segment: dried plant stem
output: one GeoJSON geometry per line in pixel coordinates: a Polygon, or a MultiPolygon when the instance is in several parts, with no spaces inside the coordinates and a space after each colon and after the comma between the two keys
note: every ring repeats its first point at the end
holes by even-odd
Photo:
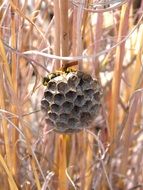
{"type": "Polygon", "coordinates": [[[35,178],[35,182],[37,187],[37,190],[41,190],[41,184],[40,186],[39,176],[37,172],[35,161],[32,157],[31,162],[31,164],[33,172],[35,178]]]}
{"type": "MultiPolygon", "coordinates": [[[[55,42],[56,42],[59,44],[55,44],[55,53],[57,53],[63,56],[68,56],[69,54],[69,32],[68,9],[68,1],[66,0],[61,0],[59,1],[54,1],[55,3],[54,11],[55,13],[55,22],[56,26],[55,33],[55,42]],[[60,10],[60,17],[59,16],[59,12],[58,7],[60,10]],[[60,42],[59,39],[59,34],[60,36],[60,42]],[[58,3],[58,5],[55,4],[58,3]],[[60,20],[58,19],[60,18],[60,20]],[[60,29],[59,27],[60,25],[60,29]],[[59,32],[60,30],[60,34],[59,32]]],[[[67,178],[66,174],[67,164],[67,157],[66,148],[68,145],[67,139],[67,135],[62,134],[64,135],[58,135],[58,150],[56,147],[56,149],[58,152],[58,169],[59,167],[58,176],[58,189],[61,190],[67,190],[67,178]]],[[[67,61],[63,61],[62,64],[62,66],[64,69],[67,62],[67,61]]]]}
{"type": "Polygon", "coordinates": [[[20,123],[23,129],[23,131],[25,138],[27,146],[28,154],[29,152],[30,158],[31,167],[35,180],[35,182],[37,190],[41,190],[41,186],[39,177],[36,165],[36,162],[34,158],[33,153],[31,149],[31,144],[30,140],[32,139],[31,135],[27,127],[27,125],[25,125],[25,124],[21,119],[21,122],[20,123]]]}
{"type": "Polygon", "coordinates": [[[82,37],[81,28],[82,30],[83,13],[84,13],[83,9],[84,5],[86,2],[86,0],[81,0],[81,4],[78,8],[76,14],[76,19],[75,17],[76,22],[76,25],[74,29],[76,32],[76,47],[75,45],[76,49],[76,55],[78,55],[82,54],[83,50],[82,37]]]}
{"type": "MultiPolygon", "coordinates": [[[[60,50],[61,50],[60,52],[62,56],[68,56],[69,54],[69,28],[68,13],[68,0],[60,0],[60,30],[61,28],[60,43],[61,47],[60,50]]],[[[62,64],[63,68],[66,65],[67,61],[63,61],[62,64]]]]}
{"type": "Polygon", "coordinates": [[[142,31],[142,36],[140,38],[140,45],[139,43],[140,47],[140,51],[137,56],[136,58],[136,62],[134,63],[136,63],[134,69],[134,71],[137,71],[133,73],[134,77],[131,78],[131,91],[130,89],[131,92],[129,93],[133,93],[133,91],[140,87],[139,84],[140,75],[139,74],[142,67],[141,56],[142,53],[141,50],[143,47],[142,43],[143,39],[143,33],[142,31]]]}
{"type": "MultiPolygon", "coordinates": [[[[129,150],[131,142],[131,133],[133,129],[133,124],[132,126],[135,117],[137,116],[137,121],[139,125],[140,121],[140,117],[142,109],[141,103],[136,102],[139,100],[132,100],[133,102],[129,111],[128,119],[127,120],[124,131],[124,146],[122,158],[122,162],[121,166],[120,171],[122,175],[126,175],[127,169],[127,165],[129,150]],[[130,111],[131,110],[133,111],[130,111]]],[[[142,66],[141,65],[141,52],[137,55],[136,59],[135,66],[131,71],[132,72],[134,77],[130,78],[131,83],[130,81],[131,86],[129,90],[128,91],[128,99],[130,94],[131,95],[132,95],[134,91],[138,88],[140,88],[140,86],[138,86],[138,83],[140,75],[139,74],[142,66]],[[135,71],[137,72],[134,72],[135,71]]],[[[142,49],[142,45],[143,35],[141,36],[140,37],[141,43],[139,45],[140,50],[142,49]]],[[[124,184],[125,183],[121,182],[121,185],[124,186],[124,184]]]]}
{"type": "Polygon", "coordinates": [[[68,140],[67,138],[68,136],[64,134],[62,135],[60,135],[59,138],[59,150],[58,148],[59,154],[58,153],[59,157],[59,178],[58,182],[59,180],[59,185],[58,190],[66,190],[68,189],[67,184],[67,180],[68,180],[66,175],[67,163],[67,155],[66,151],[67,145],[67,140],[68,140]]]}
{"type": "MultiPolygon", "coordinates": [[[[128,161],[129,147],[130,149],[131,139],[133,127],[133,122],[138,109],[138,105],[142,106],[141,105],[138,101],[140,100],[134,98],[132,101],[132,104],[130,106],[128,118],[125,126],[124,135],[123,145],[124,147],[122,155],[122,161],[120,169],[120,173],[124,176],[126,175],[128,165],[127,163],[128,161]]],[[[124,190],[124,180],[120,180],[119,183],[119,184],[122,190],[123,188],[124,190]]]]}
{"type": "MultiPolygon", "coordinates": [[[[111,131],[110,142],[113,143],[113,146],[111,146],[111,154],[112,154],[115,148],[115,141],[117,133],[117,124],[118,110],[118,106],[117,108],[119,98],[120,90],[121,75],[122,71],[123,57],[125,50],[125,44],[124,42],[119,46],[117,47],[116,52],[116,56],[114,70],[113,80],[112,84],[111,101],[110,103],[111,109],[109,118],[110,130],[111,131]]],[[[127,34],[128,28],[127,20],[124,18],[128,18],[129,14],[130,2],[129,0],[129,3],[123,5],[122,7],[121,14],[121,18],[119,28],[118,40],[122,39],[122,36],[124,36],[127,34]]]]}
{"type": "MultiPolygon", "coordinates": [[[[95,37],[94,41],[95,41],[93,53],[96,55],[98,52],[99,54],[101,42],[102,37],[103,23],[103,13],[101,13],[99,12],[97,16],[97,21],[95,31],[95,35],[94,39],[95,37]]],[[[93,59],[93,64],[92,62],[94,70],[93,72],[94,72],[93,74],[97,76],[99,75],[99,69],[100,71],[99,64],[99,60],[97,59],[93,59]]]]}
{"type": "Polygon", "coordinates": [[[14,180],[10,170],[7,166],[7,165],[1,154],[0,155],[0,165],[2,165],[5,171],[8,176],[8,180],[9,184],[11,190],[18,190],[18,188],[14,180]]]}
{"type": "Polygon", "coordinates": [[[0,65],[1,63],[1,68],[3,68],[5,73],[5,75],[8,81],[10,86],[12,87],[12,80],[10,72],[9,65],[7,59],[6,53],[4,47],[4,46],[1,39],[2,39],[1,32],[0,33],[0,55],[2,59],[1,60],[0,65]]]}
{"type": "MultiPolygon", "coordinates": [[[[19,137],[19,133],[14,127],[12,130],[12,144],[14,145],[12,149],[12,166],[13,164],[12,170],[13,174],[15,177],[16,181],[18,181],[18,165],[17,150],[17,146],[15,146],[16,143],[19,137]]],[[[12,53],[11,66],[12,64],[12,76],[13,90],[16,97],[17,97],[17,93],[18,87],[17,82],[17,71],[18,67],[17,62],[17,55],[14,53],[12,53]]],[[[15,48],[15,50],[17,46],[16,31],[16,18],[17,18],[14,12],[13,8],[11,8],[11,40],[12,48],[15,48]]],[[[18,114],[17,113],[17,109],[16,105],[12,105],[11,108],[12,113],[18,114]]],[[[16,117],[13,121],[14,125],[18,126],[18,120],[16,117]]],[[[18,4],[17,0],[14,1],[15,5],[19,5],[18,4]]]]}
{"type": "Polygon", "coordinates": [[[85,184],[85,188],[83,189],[87,190],[90,189],[92,181],[93,175],[94,174],[90,171],[89,170],[91,166],[91,164],[93,160],[93,149],[91,148],[94,148],[89,146],[92,146],[94,143],[94,137],[92,135],[88,134],[87,133],[87,137],[89,140],[90,145],[87,145],[86,150],[86,170],[85,175],[86,173],[85,184]]]}
{"type": "MultiPolygon", "coordinates": [[[[11,76],[9,70],[8,63],[6,58],[6,54],[1,40],[1,34],[0,37],[0,49],[2,61],[1,59],[0,64],[0,88],[1,86],[0,95],[0,108],[4,109],[5,111],[5,100],[4,102],[5,98],[4,89],[3,83],[4,85],[4,81],[2,75],[3,77],[2,71],[2,67],[5,71],[5,74],[8,79],[8,80],[10,83],[10,85],[12,85],[11,80],[11,76]]],[[[2,126],[1,133],[3,133],[4,141],[4,148],[5,148],[4,152],[6,152],[6,161],[8,168],[11,168],[11,156],[10,147],[8,131],[8,124],[6,120],[4,119],[2,119],[1,122],[2,126]]]]}
{"type": "MultiPolygon", "coordinates": [[[[126,89],[125,88],[124,101],[126,104],[127,106],[130,97],[134,91],[135,90],[139,88],[141,88],[140,80],[141,78],[142,72],[141,75],[139,74],[142,66],[141,59],[142,51],[143,47],[142,43],[143,39],[143,32],[140,32],[140,35],[135,38],[131,38],[130,42],[131,44],[131,48],[130,52],[131,60],[133,59],[134,65],[133,67],[129,67],[129,69],[127,69],[126,73],[130,87],[126,89]],[[139,52],[135,57],[135,55],[136,53],[134,48],[132,48],[136,46],[136,44],[138,44],[139,52]],[[137,40],[140,39],[140,41],[137,40]],[[132,77],[133,76],[135,77],[132,77]]],[[[121,117],[122,121],[123,121],[126,116],[126,113],[124,112],[121,117]]],[[[140,113],[140,112],[141,111],[137,112],[140,113]]]]}
{"type": "MultiPolygon", "coordinates": [[[[54,38],[55,36],[54,41],[55,39],[54,44],[54,54],[56,55],[60,55],[60,37],[61,33],[60,26],[60,13],[59,0],[54,0],[54,14],[55,30],[55,34],[54,38]]],[[[59,60],[56,60],[55,63],[55,69],[59,68],[60,67],[60,63],[59,60]]]]}
{"type": "MultiPolygon", "coordinates": [[[[88,13],[89,12],[85,11],[83,13],[83,22],[84,24],[82,26],[82,38],[86,37],[85,36],[86,29],[88,22],[88,13]]],[[[87,6],[90,2],[92,0],[86,0],[84,8],[85,7],[87,7],[87,6]]]]}
{"type": "MultiPolygon", "coordinates": [[[[2,129],[0,130],[3,130],[4,142],[5,148],[4,153],[5,151],[6,153],[6,163],[3,159],[2,155],[3,151],[1,151],[0,158],[1,165],[3,166],[4,170],[6,170],[7,175],[10,176],[10,179],[8,180],[10,188],[13,189],[13,188],[17,190],[16,185],[13,178],[12,171],[8,169],[11,169],[12,167],[11,157],[11,153],[9,139],[8,130],[8,126],[7,128],[8,124],[7,121],[4,119],[2,119],[1,122],[2,129]]],[[[4,109],[5,109],[4,96],[3,91],[4,93],[2,79],[0,76],[0,83],[1,88],[0,93],[0,107],[4,109]]],[[[2,75],[2,74],[0,71],[0,75],[1,77],[2,75]]],[[[1,171],[0,169],[0,174],[1,172],[3,173],[2,169],[1,171]]],[[[2,175],[3,177],[3,174],[2,175]]]]}
{"type": "MultiPolygon", "coordinates": [[[[31,32],[33,30],[34,26],[35,25],[31,24],[29,29],[25,35],[24,36],[24,49],[27,49],[27,45],[30,38],[31,32]]],[[[38,12],[38,10],[40,10],[42,2],[41,0],[37,1],[35,10],[32,16],[31,20],[34,24],[37,18],[38,12]]]]}
{"type": "MultiPolygon", "coordinates": [[[[86,2],[85,0],[81,0],[79,5],[78,7],[74,7],[73,15],[73,19],[72,23],[73,21],[72,30],[72,53],[74,56],[79,55],[81,55],[83,50],[82,37],[82,27],[86,26],[85,25],[85,22],[82,26],[84,13],[83,9],[84,5],[86,2]]],[[[79,63],[82,61],[78,61],[79,65],[80,68],[78,69],[82,69],[82,65],[79,63]]],[[[85,19],[87,18],[88,12],[84,18],[85,19]]]]}
{"type": "Polygon", "coordinates": [[[80,154],[81,152],[83,156],[82,157],[79,164],[80,166],[80,171],[81,185],[81,189],[84,189],[86,181],[86,176],[85,178],[86,174],[86,167],[87,163],[86,161],[87,145],[87,136],[85,132],[86,131],[82,131],[78,134],[77,138],[78,137],[79,150],[80,154]]]}
{"type": "MultiPolygon", "coordinates": [[[[13,8],[11,8],[11,45],[12,43],[11,47],[15,49],[16,49],[17,44],[16,40],[17,42],[16,37],[16,19],[13,8]]],[[[12,76],[13,88],[16,94],[17,90],[17,58],[15,53],[13,51],[12,53],[12,64],[11,62],[12,68],[12,76]]]]}

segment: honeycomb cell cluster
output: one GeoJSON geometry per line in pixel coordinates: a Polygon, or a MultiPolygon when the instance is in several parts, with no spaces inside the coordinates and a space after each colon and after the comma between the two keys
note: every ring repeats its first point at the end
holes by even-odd
{"type": "Polygon", "coordinates": [[[46,123],[52,127],[58,132],[65,133],[70,133],[77,132],[89,126],[93,122],[99,111],[101,104],[100,102],[101,98],[101,93],[100,86],[97,80],[94,80],[90,75],[80,71],[65,73],[64,72],[48,81],[46,89],[44,93],[44,96],[41,102],[41,109],[45,112],[46,118],[46,123]]]}

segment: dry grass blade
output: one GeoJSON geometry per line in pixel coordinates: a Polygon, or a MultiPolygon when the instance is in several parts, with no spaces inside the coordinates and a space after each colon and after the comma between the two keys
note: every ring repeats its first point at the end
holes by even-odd
{"type": "Polygon", "coordinates": [[[4,160],[1,154],[0,155],[0,162],[6,173],[8,177],[8,180],[10,187],[11,190],[14,189],[14,190],[18,190],[18,188],[11,173],[7,166],[7,165],[4,160]]]}
{"type": "MultiPolygon", "coordinates": [[[[54,15],[55,27],[55,40],[54,44],[55,43],[54,47],[54,51],[55,55],[60,55],[60,40],[59,36],[61,36],[60,23],[61,22],[60,17],[60,11],[59,4],[59,0],[57,1],[58,0],[54,0],[54,13],[55,17],[54,15]]],[[[56,64],[55,67],[56,69],[60,67],[60,62],[57,60],[55,64],[56,64]]]]}
{"type": "MultiPolygon", "coordinates": [[[[116,56],[114,69],[114,73],[112,85],[111,103],[111,107],[110,118],[109,123],[110,121],[111,134],[110,141],[111,143],[114,142],[117,136],[117,125],[118,109],[117,105],[118,105],[120,89],[121,78],[122,70],[123,61],[124,57],[123,56],[125,52],[125,43],[122,43],[118,48],[117,46],[116,52],[116,56]]],[[[124,36],[127,34],[128,30],[128,26],[127,22],[129,22],[124,18],[128,18],[129,16],[130,4],[126,4],[122,6],[121,17],[119,28],[118,39],[119,40],[124,36]]],[[[111,152],[115,151],[114,150],[114,146],[112,146],[112,148],[111,152]]]]}
{"type": "Polygon", "coordinates": [[[12,87],[12,81],[9,69],[8,62],[6,56],[6,54],[4,46],[1,39],[3,38],[0,36],[0,51],[1,49],[0,54],[3,61],[3,64],[1,61],[1,69],[2,67],[5,71],[5,74],[8,79],[9,82],[12,87]]]}
{"type": "Polygon", "coordinates": [[[42,190],[96,190],[117,190],[142,189],[143,185],[142,169],[143,161],[143,131],[142,127],[143,123],[143,42],[143,0],[69,0],[43,0],[31,1],[11,0],[0,2],[0,190],[42,190]],[[42,77],[44,82],[47,86],[42,86],[42,77]]]}
{"type": "Polygon", "coordinates": [[[67,139],[66,135],[61,135],[59,138],[59,187],[57,188],[65,190],[67,189],[67,178],[66,174],[67,162],[66,150],[67,146],[66,148],[67,144],[67,139]]]}
{"type": "MultiPolygon", "coordinates": [[[[61,34],[60,38],[61,54],[63,56],[68,56],[69,54],[69,44],[68,46],[69,42],[69,26],[68,11],[68,1],[61,0],[60,3],[60,22],[61,34]]],[[[67,63],[65,62],[64,62],[63,65],[67,63]]]]}
{"type": "Polygon", "coordinates": [[[137,111],[141,105],[142,108],[143,101],[142,103],[143,91],[141,90],[137,90],[132,96],[131,100],[130,101],[129,113],[128,116],[124,131],[123,142],[124,149],[123,152],[122,159],[121,170],[121,174],[125,175],[127,171],[127,162],[131,140],[132,135],[133,125],[137,111]]]}

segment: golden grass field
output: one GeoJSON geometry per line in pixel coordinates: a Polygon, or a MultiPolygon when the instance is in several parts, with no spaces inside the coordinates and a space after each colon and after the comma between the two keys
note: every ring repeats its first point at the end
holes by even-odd
{"type": "Polygon", "coordinates": [[[143,0],[34,0],[4,0],[0,2],[0,190],[143,190],[143,72],[143,0]],[[79,133],[65,134],[57,133],[46,124],[44,115],[41,109],[41,101],[45,88],[42,84],[42,78],[50,73],[60,69],[67,64],[73,68],[88,73],[94,78],[97,78],[101,86],[102,91],[101,108],[96,118],[93,126],[83,129],[79,133]]]}

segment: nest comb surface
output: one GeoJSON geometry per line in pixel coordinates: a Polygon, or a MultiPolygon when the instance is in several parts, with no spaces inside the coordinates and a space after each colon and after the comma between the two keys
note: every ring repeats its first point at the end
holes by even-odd
{"type": "Polygon", "coordinates": [[[52,127],[58,132],[64,133],[68,133],[77,132],[87,127],[93,122],[99,111],[99,109],[101,105],[100,101],[101,97],[101,93],[100,86],[97,80],[95,80],[88,74],[79,71],[75,71],[77,72],[64,73],[49,80],[47,84],[47,87],[44,93],[44,96],[41,102],[41,107],[44,112],[45,112],[46,118],[46,123],[52,127]]]}

